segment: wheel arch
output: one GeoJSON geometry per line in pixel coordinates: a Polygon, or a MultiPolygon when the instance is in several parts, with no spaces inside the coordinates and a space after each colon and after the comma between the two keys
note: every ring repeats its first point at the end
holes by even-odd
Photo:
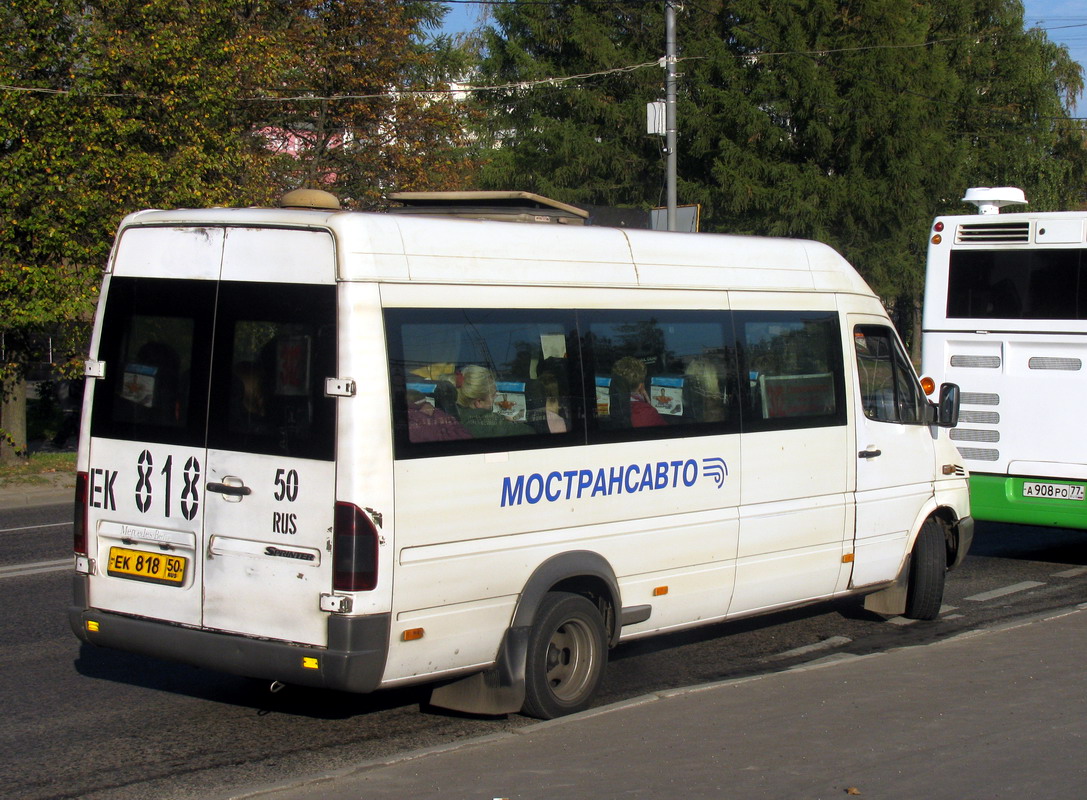
{"type": "Polygon", "coordinates": [[[966,556],[972,543],[974,524],[972,517],[960,517],[951,506],[938,506],[929,516],[936,519],[944,531],[947,554],[946,562],[948,571],[960,565],[966,556]]]}
{"type": "Polygon", "coordinates": [[[431,695],[432,705],[464,712],[489,715],[513,713],[521,709],[525,701],[526,664],[529,636],[542,601],[549,592],[560,591],[581,595],[594,603],[601,612],[609,648],[617,643],[621,628],[621,597],[613,569],[604,557],[592,551],[570,551],[550,557],[535,568],[522,590],[510,623],[503,636],[494,664],[486,670],[434,689],[431,695]]]}
{"type": "Polygon", "coordinates": [[[621,628],[620,622],[621,598],[617,580],[609,562],[597,552],[578,550],[558,554],[547,559],[536,568],[523,589],[512,619],[511,628],[530,628],[535,620],[536,613],[544,596],[551,591],[564,591],[582,595],[597,605],[605,622],[609,647],[617,643],[621,628]]]}

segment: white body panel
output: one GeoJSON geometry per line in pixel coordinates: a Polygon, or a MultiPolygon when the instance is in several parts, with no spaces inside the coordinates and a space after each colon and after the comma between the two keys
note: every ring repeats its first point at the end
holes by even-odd
{"type": "MultiPolygon", "coordinates": [[[[97,608],[256,638],[325,646],[330,616],[389,615],[390,625],[382,686],[479,670],[492,663],[533,574],[548,558],[577,551],[600,556],[613,572],[624,608],[651,607],[648,617],[621,627],[624,639],[888,585],[898,576],[923,518],[936,507],[937,436],[929,426],[873,425],[860,412],[849,312],[864,312],[864,323],[890,327],[877,298],[837,253],[815,242],[540,226],[327,212],[220,209],[209,211],[140,212],[125,221],[111,268],[116,278],[166,278],[244,288],[250,283],[335,288],[335,368],[325,375],[353,388],[335,400],[335,449],[328,459],[248,452],[243,448],[148,445],[95,437],[81,442],[80,470],[115,481],[115,507],[97,507],[92,483],[92,549],[99,564],[125,524],[136,522],[192,558],[183,586],[163,586],[97,573],[90,577],[90,604],[97,608]],[[473,309],[541,318],[540,335],[555,342],[546,313],[561,321],[601,313],[600,330],[622,330],[607,314],[645,308],[707,331],[714,314],[769,315],[758,331],[790,343],[782,318],[804,333],[805,314],[837,330],[829,351],[839,370],[831,393],[838,416],[828,424],[781,430],[769,409],[761,431],[722,427],[631,441],[599,431],[563,446],[503,447],[418,455],[398,450],[396,401],[405,379],[390,366],[398,357],[409,382],[431,379],[403,354],[395,355],[387,335],[388,314],[401,309],[440,312],[473,309]],[[134,509],[138,458],[152,449],[156,471],[164,458],[200,463],[200,511],[191,520],[134,509]],[[351,593],[333,590],[333,506],[336,501],[363,509],[377,529],[376,587],[351,593]],[[857,451],[872,443],[887,456],[857,465],[857,451]],[[350,603],[322,610],[330,597],[350,603]]],[[[767,374],[752,368],[741,380],[744,397],[766,391],[767,374]]],[[[719,359],[738,358],[732,338],[717,348],[699,345],[719,359]]],[[[827,373],[795,366],[796,375],[819,387],[827,373]]],[[[221,406],[210,409],[209,431],[223,426],[221,406]]],[[[670,322],[660,322],[660,336],[679,336],[670,322]]],[[[660,346],[663,363],[681,342],[660,346]]],[[[93,345],[95,355],[104,338],[99,319],[93,345]]],[[[215,359],[228,346],[216,338],[215,359]]]]}
{"type": "MultiPolygon", "coordinates": [[[[1015,316],[1000,317],[1000,311],[980,308],[978,316],[948,308],[953,259],[988,257],[998,260],[1007,283],[1014,283],[1018,303],[1030,302],[1023,290],[1036,291],[1030,260],[1046,254],[1082,260],[1087,250],[1087,212],[1018,212],[1010,213],[937,217],[933,229],[940,231],[941,241],[930,241],[923,323],[923,372],[939,380],[959,383],[963,392],[960,424],[952,436],[971,472],[1087,480],[1080,419],[1087,388],[1084,377],[1087,360],[1087,319],[1065,316],[1039,300],[1038,308],[1022,308],[1015,316]]],[[[1051,287],[1062,298],[1082,297],[1083,288],[1062,280],[1051,287]]]]}

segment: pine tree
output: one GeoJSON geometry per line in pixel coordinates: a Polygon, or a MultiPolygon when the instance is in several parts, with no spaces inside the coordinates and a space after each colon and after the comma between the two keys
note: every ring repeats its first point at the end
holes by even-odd
{"type": "Polygon", "coordinates": [[[534,82],[557,76],[595,74],[582,80],[495,91],[480,96],[490,125],[486,133],[497,146],[482,178],[485,188],[530,190],[572,203],[646,207],[661,187],[660,145],[645,134],[645,104],[661,96],[662,71],[653,65],[627,71],[617,70],[658,60],[663,50],[663,17],[661,5],[641,2],[583,3],[576,1],[550,4],[500,5],[494,8],[495,29],[486,39],[486,54],[480,76],[491,85],[534,82]]]}
{"type": "MultiPolygon", "coordinates": [[[[959,207],[963,190],[972,185],[1020,185],[1041,209],[1081,202],[1087,158],[1082,131],[1074,128],[1062,103],[1083,88],[1079,67],[1040,31],[1025,31],[1019,0],[958,0],[904,4],[895,0],[733,0],[727,3],[706,1],[681,7],[678,26],[681,55],[678,112],[679,201],[701,203],[703,230],[813,238],[829,243],[848,257],[898,313],[908,336],[918,317],[928,225],[933,215],[959,207]]],[[[564,201],[646,207],[659,204],[662,168],[654,141],[644,135],[642,108],[659,95],[662,77],[649,69],[503,93],[487,98],[501,145],[484,179],[496,187],[538,190],[564,201]]],[[[487,80],[505,83],[613,69],[655,60],[663,51],[662,3],[570,3],[498,6],[484,69],[487,80]]]]}

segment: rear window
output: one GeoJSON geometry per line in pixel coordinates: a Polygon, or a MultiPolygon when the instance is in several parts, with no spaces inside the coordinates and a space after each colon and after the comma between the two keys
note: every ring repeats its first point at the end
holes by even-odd
{"type": "Polygon", "coordinates": [[[955,250],[950,256],[947,313],[948,318],[1003,319],[1059,319],[1078,320],[1087,319],[1087,261],[1084,250],[1068,249],[994,251],[990,250],[955,250]]]}
{"type": "Polygon", "coordinates": [[[93,435],[109,438],[203,447],[207,416],[206,389],[209,375],[216,283],[205,281],[129,278],[114,278],[109,285],[98,359],[105,362],[105,377],[96,385],[92,421],[93,435]]]}
{"type": "Polygon", "coordinates": [[[334,456],[335,400],[324,396],[324,379],[335,374],[335,286],[114,277],[109,285],[98,359],[106,363],[105,376],[96,388],[91,422],[94,435],[99,437],[328,460],[334,456]]]}

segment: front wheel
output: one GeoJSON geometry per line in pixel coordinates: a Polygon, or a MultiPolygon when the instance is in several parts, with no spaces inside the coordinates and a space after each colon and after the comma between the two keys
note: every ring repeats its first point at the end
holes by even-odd
{"type": "Polygon", "coordinates": [[[947,554],[944,534],[941,526],[935,519],[929,518],[924,523],[918,535],[911,557],[906,603],[905,617],[920,620],[932,620],[937,618],[941,607],[947,568],[947,554]]]}
{"type": "Polygon", "coordinates": [[[606,631],[600,611],[592,602],[580,595],[564,592],[554,592],[546,594],[538,610],[529,638],[526,667],[526,694],[522,712],[526,715],[542,719],[549,719],[577,712],[587,708],[601,681],[607,657],[606,631]]]}

